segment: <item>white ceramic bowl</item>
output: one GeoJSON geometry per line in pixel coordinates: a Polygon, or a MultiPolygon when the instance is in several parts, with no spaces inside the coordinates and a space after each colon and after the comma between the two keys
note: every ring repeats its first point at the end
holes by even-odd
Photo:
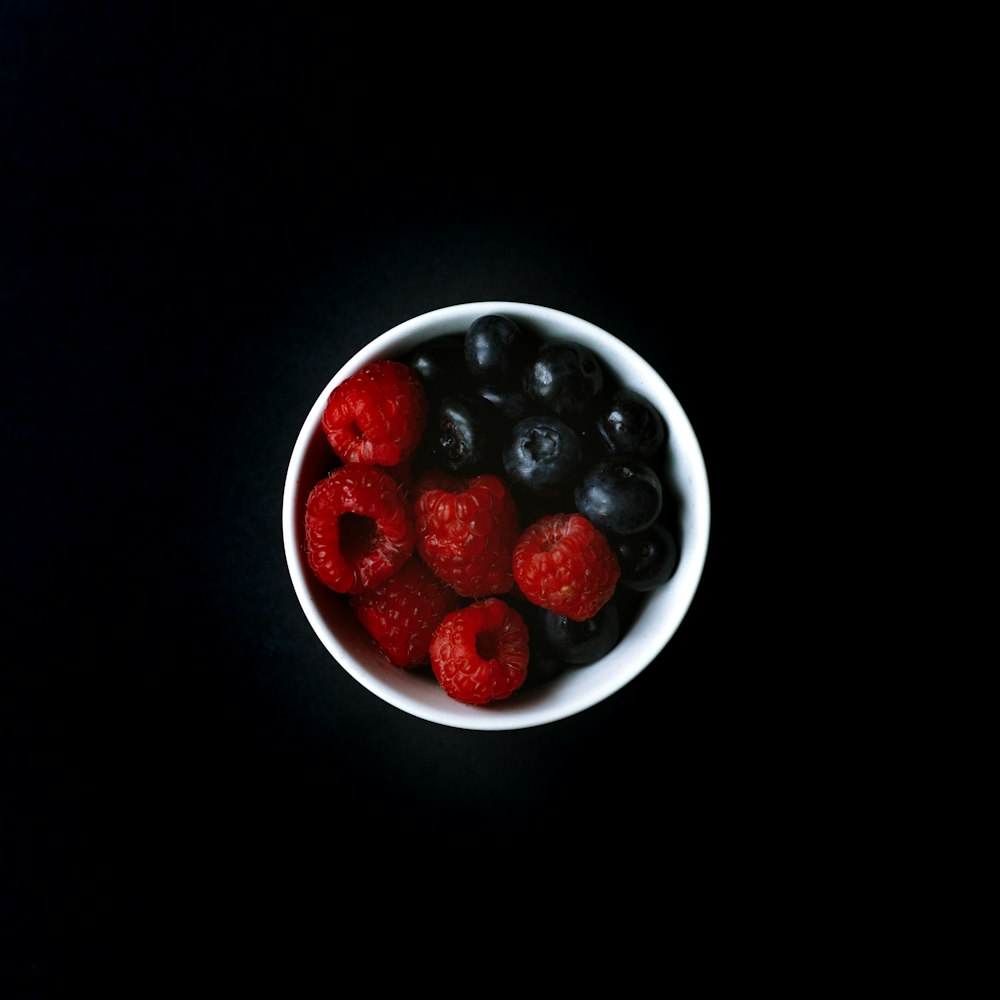
{"type": "Polygon", "coordinates": [[[544,724],[579,713],[617,692],[649,665],[670,640],[690,606],[702,574],[709,539],[710,499],[704,460],[692,426],[674,394],[654,369],[625,343],[587,321],[549,308],[514,302],[493,301],[448,306],[408,320],[375,338],[336,373],[311,407],[293,449],[285,483],[282,517],[285,554],[294,589],[310,624],[333,658],[360,683],[389,704],[430,722],[471,730],[511,730],[544,724]],[[402,358],[418,344],[441,335],[463,333],[477,316],[495,313],[506,314],[546,339],[569,339],[589,347],[621,382],[646,396],[658,407],[668,426],[667,474],[673,478],[680,503],[679,563],[672,580],[649,595],[632,626],[610,653],[596,663],[568,670],[551,682],[519,691],[508,699],[483,706],[467,706],[447,696],[428,670],[412,671],[393,667],[372,649],[342,596],[319,584],[308,567],[304,550],[304,513],[307,494],[323,473],[330,451],[321,427],[321,417],[332,388],[373,359],[402,358]]]}

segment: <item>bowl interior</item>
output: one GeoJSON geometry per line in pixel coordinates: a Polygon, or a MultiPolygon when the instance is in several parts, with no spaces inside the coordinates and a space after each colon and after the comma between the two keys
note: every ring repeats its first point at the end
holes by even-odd
{"type": "Polygon", "coordinates": [[[377,337],[337,372],[312,406],[293,449],[283,497],[283,533],[287,561],[295,592],[314,631],[334,658],[359,682],[393,706],[430,721],[466,729],[516,729],[554,721],[587,709],[618,690],[642,671],[665,646],[685,615],[700,581],[707,551],[710,511],[708,484],[702,454],[690,422],[671,390],[653,368],[623,342],[584,320],[556,310],[520,303],[493,301],[446,307],[408,321],[377,337]],[[485,706],[466,706],[447,696],[428,672],[396,669],[377,652],[353,616],[344,598],[318,583],[307,564],[304,551],[304,513],[307,494],[329,467],[330,451],[321,428],[322,411],[334,386],[370,361],[388,357],[401,358],[419,343],[448,333],[463,333],[476,317],[489,313],[505,313],[544,339],[572,339],[591,348],[617,380],[646,396],[658,407],[668,426],[667,467],[663,484],[677,495],[679,562],[672,580],[646,597],[630,629],[611,652],[596,663],[567,671],[547,684],[518,691],[508,699],[485,706]]]}

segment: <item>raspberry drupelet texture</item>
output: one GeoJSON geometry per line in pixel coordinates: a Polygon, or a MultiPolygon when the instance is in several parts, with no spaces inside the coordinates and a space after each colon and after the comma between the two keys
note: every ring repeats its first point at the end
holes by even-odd
{"type": "Polygon", "coordinates": [[[345,465],[336,469],[314,487],[306,500],[305,537],[308,562],[320,582],[340,593],[356,593],[379,584],[403,565],[412,554],[415,543],[415,529],[412,511],[396,481],[382,470],[371,466],[345,465]]]}
{"type": "Polygon", "coordinates": [[[488,474],[467,479],[432,470],[419,477],[413,489],[418,551],[437,576],[464,597],[484,597],[508,592],[514,585],[511,560],[514,546],[519,536],[519,521],[516,506],[505,484],[496,475],[488,474]]]}
{"type": "Polygon", "coordinates": [[[443,618],[430,643],[431,667],[440,685],[450,697],[469,705],[480,705],[507,698],[523,684],[526,678],[529,658],[529,636],[527,626],[519,613],[498,598],[488,598],[450,613],[443,618]]]}
{"type": "Polygon", "coordinates": [[[402,567],[379,585],[350,596],[350,605],[361,624],[395,667],[409,668],[429,662],[429,649],[432,636],[443,617],[458,607],[458,596],[434,575],[427,565],[414,554],[402,567]]]}
{"type": "Polygon", "coordinates": [[[428,402],[419,378],[407,365],[394,361],[384,360],[370,363],[337,385],[330,394],[322,419],[323,429],[335,453],[346,463],[392,467],[411,458],[427,425],[428,402]]]}
{"type": "Polygon", "coordinates": [[[619,563],[605,536],[580,514],[560,514],[543,516],[523,532],[513,551],[512,566],[515,580],[528,601],[578,622],[592,618],[613,596],[620,574],[619,563]]]}

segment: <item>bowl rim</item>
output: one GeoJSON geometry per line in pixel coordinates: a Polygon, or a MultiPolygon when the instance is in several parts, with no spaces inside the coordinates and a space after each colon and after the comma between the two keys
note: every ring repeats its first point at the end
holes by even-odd
{"type": "Polygon", "coordinates": [[[643,671],[669,643],[687,613],[699,586],[707,557],[711,517],[711,500],[706,468],[699,441],[685,411],[664,378],[627,343],[585,319],[552,307],[502,300],[485,300],[438,307],[397,324],[367,343],[336,372],[317,397],[302,422],[289,459],[282,496],[282,533],[286,564],[297,599],[313,631],[336,662],[366,689],[394,707],[426,721],[467,730],[514,730],[551,723],[583,712],[618,692],[643,671]],[[629,362],[639,368],[669,404],[671,437],[679,432],[688,440],[687,471],[702,508],[695,533],[686,539],[682,562],[685,572],[684,589],[679,600],[671,603],[669,619],[662,624],[662,639],[646,645],[644,654],[633,659],[627,667],[590,686],[586,696],[574,700],[542,699],[526,705],[508,700],[485,706],[469,706],[450,700],[441,707],[413,699],[361,665],[324,619],[309,590],[316,584],[309,579],[298,536],[299,503],[306,452],[314,440],[328,396],[336,384],[372,360],[401,353],[400,339],[412,338],[411,347],[449,331],[436,328],[464,322],[453,333],[465,328],[478,314],[502,313],[552,326],[584,331],[589,342],[610,345],[616,354],[630,355],[629,362]]]}

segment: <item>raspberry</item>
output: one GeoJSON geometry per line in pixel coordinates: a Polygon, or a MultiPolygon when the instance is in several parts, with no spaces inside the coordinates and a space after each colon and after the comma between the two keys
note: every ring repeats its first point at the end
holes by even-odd
{"type": "Polygon", "coordinates": [[[491,474],[464,479],[434,470],[426,473],[417,480],[413,491],[417,534],[417,551],[438,577],[464,597],[482,597],[508,592],[514,583],[511,566],[512,553],[519,534],[519,520],[514,501],[501,479],[491,474]]]}
{"type": "Polygon", "coordinates": [[[320,582],[340,593],[354,593],[379,584],[405,563],[412,553],[416,541],[412,509],[402,497],[397,483],[382,470],[370,466],[346,465],[338,468],[314,486],[307,499],[305,520],[307,557],[310,566],[320,582]]]}
{"type": "Polygon", "coordinates": [[[430,643],[431,667],[439,683],[449,696],[464,703],[478,705],[507,698],[523,684],[526,678],[529,655],[529,638],[527,626],[519,613],[498,598],[487,598],[444,616],[430,643]]]}
{"type": "Polygon", "coordinates": [[[378,586],[349,596],[350,605],[361,624],[395,666],[408,668],[429,662],[429,648],[433,633],[443,617],[457,607],[458,597],[454,592],[435,577],[430,568],[414,555],[397,571],[378,586]]]}
{"type": "Polygon", "coordinates": [[[405,460],[394,466],[386,467],[382,467],[385,472],[398,484],[402,496],[409,498],[415,480],[412,465],[412,460],[405,460]]]}
{"type": "Polygon", "coordinates": [[[428,416],[428,401],[418,377],[407,365],[394,361],[383,360],[371,363],[336,386],[330,394],[322,419],[322,426],[334,451],[346,463],[369,465],[394,466],[412,456],[426,427],[428,416]]]}
{"type": "Polygon", "coordinates": [[[580,514],[553,514],[541,518],[526,529],[515,546],[512,561],[514,575],[517,583],[528,600],[557,614],[579,622],[593,617],[611,598],[620,575],[618,560],[604,535],[580,514]]]}

